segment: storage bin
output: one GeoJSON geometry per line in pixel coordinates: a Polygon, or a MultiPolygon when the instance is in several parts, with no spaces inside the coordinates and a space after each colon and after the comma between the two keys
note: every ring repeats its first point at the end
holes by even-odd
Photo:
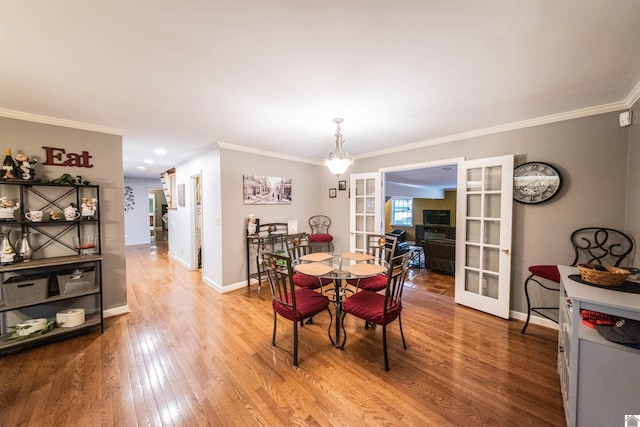
{"type": "Polygon", "coordinates": [[[58,273],[57,276],[59,290],[61,295],[71,294],[88,291],[94,289],[95,285],[95,266],[86,268],[63,271],[58,273]]]}
{"type": "Polygon", "coordinates": [[[48,297],[49,283],[49,273],[45,274],[18,276],[11,277],[4,281],[2,287],[5,302],[7,306],[19,305],[42,301],[48,297]]]}

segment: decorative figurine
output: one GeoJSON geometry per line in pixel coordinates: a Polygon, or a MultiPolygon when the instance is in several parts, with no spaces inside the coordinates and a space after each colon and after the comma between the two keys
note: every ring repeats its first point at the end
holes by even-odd
{"type": "Polygon", "coordinates": [[[58,221],[60,218],[60,214],[58,212],[54,211],[50,211],[49,213],[50,217],[50,220],[54,221],[58,221]]]}
{"type": "Polygon", "coordinates": [[[95,198],[90,199],[85,197],[82,198],[81,211],[81,216],[86,219],[93,219],[96,211],[97,205],[97,199],[95,198]]]}
{"type": "Polygon", "coordinates": [[[0,197],[0,221],[10,221],[14,220],[14,211],[19,208],[19,203],[14,204],[12,200],[8,200],[7,197],[0,197]]]}
{"type": "Polygon", "coordinates": [[[35,171],[32,166],[33,164],[37,163],[37,159],[31,159],[27,156],[22,153],[18,153],[16,156],[17,165],[15,171],[17,178],[24,180],[34,180],[35,171]]]}
{"type": "Polygon", "coordinates": [[[248,235],[252,235],[256,233],[257,229],[257,227],[255,221],[255,215],[253,214],[249,214],[248,225],[247,229],[248,235]]]}

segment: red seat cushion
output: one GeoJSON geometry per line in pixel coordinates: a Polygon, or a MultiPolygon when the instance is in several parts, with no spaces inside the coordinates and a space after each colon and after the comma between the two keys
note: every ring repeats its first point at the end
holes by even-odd
{"type": "Polygon", "coordinates": [[[288,319],[296,322],[310,317],[322,311],[327,308],[330,302],[326,296],[307,288],[300,288],[295,290],[296,300],[296,312],[294,312],[292,307],[282,303],[278,300],[273,299],[273,307],[276,312],[288,319]]]}
{"type": "Polygon", "coordinates": [[[388,276],[384,274],[374,276],[360,279],[347,279],[348,283],[361,289],[376,292],[386,288],[388,276]]]}
{"type": "Polygon", "coordinates": [[[531,273],[535,275],[552,281],[556,283],[560,283],[560,274],[557,265],[535,265],[528,268],[531,273]]]}
{"type": "Polygon", "coordinates": [[[388,311],[385,319],[383,309],[384,295],[372,291],[362,290],[343,301],[343,310],[353,315],[366,321],[380,325],[385,325],[396,319],[400,313],[401,307],[399,304],[388,311]]]}
{"type": "Polygon", "coordinates": [[[329,234],[313,234],[309,235],[310,242],[317,242],[315,243],[322,242],[329,242],[333,240],[333,236],[329,234]]]}
{"type": "Polygon", "coordinates": [[[324,278],[318,279],[318,277],[312,276],[298,272],[293,274],[293,279],[294,285],[303,288],[316,289],[320,287],[331,283],[333,279],[324,278]]]}

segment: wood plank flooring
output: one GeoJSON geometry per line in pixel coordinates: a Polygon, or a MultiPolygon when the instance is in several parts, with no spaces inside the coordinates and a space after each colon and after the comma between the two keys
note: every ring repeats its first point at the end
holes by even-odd
{"type": "Polygon", "coordinates": [[[390,372],[383,370],[381,330],[365,330],[359,320],[346,318],[347,344],[343,352],[331,347],[327,335],[329,316],[325,311],[300,330],[299,367],[292,367],[292,325],[279,318],[277,346],[271,346],[273,320],[268,285],[257,295],[255,286],[221,296],[200,281],[200,273],[187,271],[167,257],[165,245],[128,247],[127,252],[128,299],[132,314],[107,319],[104,333],[95,332],[0,358],[0,426],[271,426],[288,425],[313,426],[457,426],[466,425],[499,426],[560,426],[565,424],[556,365],[556,332],[532,324],[525,335],[519,334],[523,323],[495,318],[455,304],[451,298],[453,278],[413,268],[404,296],[403,324],[408,350],[403,350],[397,323],[390,325],[388,336],[390,372]]]}

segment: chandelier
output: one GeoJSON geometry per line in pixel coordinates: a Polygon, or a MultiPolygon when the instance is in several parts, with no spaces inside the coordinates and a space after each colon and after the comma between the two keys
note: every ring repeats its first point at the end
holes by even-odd
{"type": "Polygon", "coordinates": [[[323,161],[323,165],[327,166],[331,173],[335,174],[338,177],[344,173],[350,165],[354,162],[348,153],[344,152],[343,147],[342,148],[344,142],[342,138],[340,124],[345,120],[341,118],[336,118],[333,120],[337,125],[337,130],[335,136],[335,148],[333,152],[329,153],[328,157],[323,161]]]}

